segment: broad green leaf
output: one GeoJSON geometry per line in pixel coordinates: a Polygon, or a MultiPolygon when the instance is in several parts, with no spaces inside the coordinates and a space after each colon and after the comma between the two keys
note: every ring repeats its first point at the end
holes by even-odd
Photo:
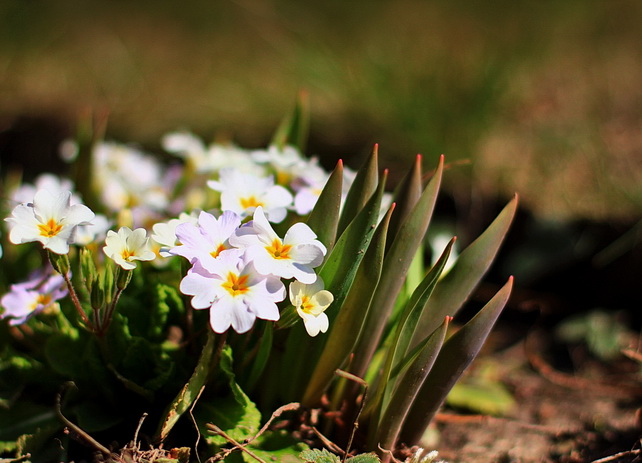
{"type": "Polygon", "coordinates": [[[326,449],[318,450],[320,449],[310,449],[305,451],[300,454],[300,458],[307,463],[339,463],[341,461],[337,455],[333,454],[326,449]]]}
{"type": "Polygon", "coordinates": [[[394,204],[379,225],[370,245],[357,272],[349,293],[333,321],[328,338],[320,358],[308,383],[302,402],[304,406],[312,406],[316,404],[327,386],[334,377],[336,369],[341,367],[353,349],[357,338],[354,334],[360,332],[370,306],[373,295],[381,273],[389,222],[394,208],[394,204]]]}
{"type": "Polygon", "coordinates": [[[398,295],[404,283],[406,274],[427,230],[433,211],[440,185],[443,168],[443,155],[435,174],[425,188],[420,199],[399,230],[392,246],[385,257],[382,274],[373,299],[376,303],[371,308],[355,350],[355,358],[350,371],[359,377],[364,377],[373,356],[379,344],[398,295]]]}
{"type": "Polygon", "coordinates": [[[187,411],[198,396],[202,387],[206,384],[213,361],[214,352],[215,336],[213,332],[208,331],[208,338],[206,344],[203,349],[197,365],[192,375],[189,380],[165,411],[163,415],[164,417],[160,424],[156,435],[158,440],[163,441],[174,426],[183,413],[187,411]]]}
{"type": "Polygon", "coordinates": [[[150,340],[158,339],[166,334],[166,326],[169,315],[173,312],[182,313],[184,308],[182,299],[176,288],[165,284],[157,284],[155,290],[155,303],[149,315],[149,332],[150,340]]]}
{"type": "Polygon", "coordinates": [[[402,431],[402,442],[412,445],[417,442],[452,388],[463,372],[477,355],[509,298],[514,278],[510,277],[508,281],[488,303],[465,325],[445,342],[428,376],[424,382],[408,415],[402,431]]]}
{"type": "Polygon", "coordinates": [[[23,435],[36,433],[38,429],[49,428],[49,427],[60,428],[61,424],[54,410],[53,406],[45,406],[26,400],[22,400],[17,402],[9,409],[0,408],[0,437],[0,441],[14,441],[23,435]]]}
{"type": "MultiPolygon", "coordinates": [[[[222,372],[227,377],[231,394],[226,397],[210,401],[206,404],[199,404],[196,413],[199,422],[214,424],[238,442],[241,442],[256,435],[260,429],[261,414],[255,405],[236,382],[233,366],[232,351],[229,345],[223,348],[219,365],[222,372]]],[[[202,431],[208,442],[218,446],[224,445],[227,441],[221,436],[215,435],[207,431],[204,425],[202,431]]]]}
{"type": "Polygon", "coordinates": [[[380,463],[381,461],[377,455],[373,453],[361,454],[352,457],[347,459],[345,463],[380,463]]]}
{"type": "MultiPolygon", "coordinates": [[[[452,268],[439,282],[435,289],[422,318],[419,323],[421,333],[433,331],[439,322],[445,316],[455,316],[489,268],[509,228],[516,211],[517,203],[517,195],[505,207],[498,216],[482,234],[461,253],[452,268]]],[[[413,345],[419,342],[421,337],[418,333],[412,340],[413,345]]]]}
{"type": "Polygon", "coordinates": [[[487,415],[504,415],[510,411],[517,403],[509,391],[500,382],[482,381],[467,382],[465,383],[460,381],[454,385],[447,397],[446,402],[449,406],[468,410],[477,413],[487,415]]]}
{"type": "Polygon", "coordinates": [[[85,401],[73,407],[73,412],[77,418],[77,423],[80,428],[89,433],[92,433],[105,430],[123,421],[123,410],[120,410],[111,404],[90,400],[92,401],[85,401]]]}
{"type": "Polygon", "coordinates": [[[340,236],[369,200],[376,190],[379,183],[378,164],[378,145],[375,145],[370,156],[359,170],[348,192],[343,208],[339,222],[338,231],[338,236],[340,236]]]}
{"type": "MultiPolygon", "coordinates": [[[[450,318],[446,317],[443,322],[422,344],[422,348],[401,379],[397,382],[397,386],[380,420],[371,435],[376,437],[372,439],[371,445],[379,445],[385,449],[395,449],[396,442],[405,420],[423,383],[428,375],[444,342],[450,318]]],[[[373,421],[377,420],[378,416],[373,416],[373,421]]]]}
{"type": "Polygon", "coordinates": [[[257,382],[264,370],[271,352],[273,339],[273,324],[269,322],[265,324],[262,337],[261,335],[259,350],[252,364],[252,367],[248,379],[246,387],[248,391],[252,391],[257,382]]]}
{"type": "Polygon", "coordinates": [[[162,355],[157,346],[144,338],[135,336],[130,340],[130,344],[123,357],[115,366],[119,373],[128,380],[151,392],[158,389],[163,386],[172,373],[174,368],[173,362],[166,356],[162,355]]]}
{"type": "Polygon", "coordinates": [[[306,223],[317,235],[318,240],[326,246],[329,251],[333,249],[336,240],[341,202],[343,178],[343,162],[339,160],[334,170],[327,181],[306,223]]]}
{"type": "Polygon", "coordinates": [[[283,149],[287,145],[293,146],[303,153],[307,140],[309,128],[309,100],[307,92],[301,91],[298,96],[294,109],[287,117],[283,119],[272,139],[271,144],[278,147],[279,149],[283,149]]]}
{"type": "Polygon", "coordinates": [[[107,369],[96,338],[84,331],[78,338],[71,337],[61,333],[55,334],[47,339],[45,346],[45,354],[49,364],[54,371],[69,379],[73,380],[81,389],[87,385],[101,385],[101,392],[108,393],[112,376],[107,369]]]}
{"type": "MultiPolygon", "coordinates": [[[[307,450],[309,446],[292,436],[292,433],[285,430],[279,431],[269,431],[250,443],[248,447],[255,455],[266,461],[277,461],[281,463],[300,463],[299,455],[303,451],[307,450]]],[[[256,460],[243,452],[243,459],[249,463],[256,463],[256,460]]]]}

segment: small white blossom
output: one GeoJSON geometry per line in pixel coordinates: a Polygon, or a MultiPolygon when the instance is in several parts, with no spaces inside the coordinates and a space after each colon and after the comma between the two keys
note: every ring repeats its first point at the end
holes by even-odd
{"type": "Polygon", "coordinates": [[[144,229],[140,228],[132,231],[129,227],[121,227],[117,233],[112,230],[108,231],[103,250],[107,256],[112,259],[125,270],[133,270],[136,266],[135,260],[146,261],[150,261],[154,259],[156,255],[150,248],[149,240],[144,229]]]}
{"type": "Polygon", "coordinates": [[[245,217],[253,213],[258,207],[262,207],[270,221],[274,223],[279,223],[287,216],[287,209],[292,203],[293,199],[292,194],[283,187],[275,184],[272,176],[266,177],[260,177],[250,174],[241,172],[236,169],[224,169],[220,172],[218,181],[208,181],[208,186],[217,191],[221,192],[221,209],[236,212],[240,217],[245,217]]]}
{"type": "Polygon", "coordinates": [[[327,316],[324,312],[333,301],[334,297],[330,292],[324,289],[324,281],[319,277],[314,283],[307,285],[294,280],[289,287],[289,295],[290,301],[295,308],[298,314],[303,320],[307,333],[312,337],[316,336],[319,332],[325,333],[328,329],[329,325],[329,320],[327,316]]]}
{"type": "Polygon", "coordinates": [[[303,283],[310,284],[317,280],[317,276],[313,269],[321,264],[327,251],[324,245],[316,239],[316,235],[305,223],[296,223],[287,231],[283,240],[278,236],[271,226],[264,214],[261,206],[256,209],[252,221],[236,230],[229,240],[231,245],[240,248],[246,248],[246,252],[254,264],[258,272],[265,274],[272,274],[285,279],[294,278],[303,283]]]}
{"type": "Polygon", "coordinates": [[[15,207],[11,215],[6,220],[12,224],[9,238],[12,243],[17,244],[36,241],[42,242],[44,248],[58,254],[65,254],[69,252],[69,245],[74,242],[76,229],[80,225],[89,224],[95,217],[94,213],[87,207],[81,204],[70,205],[71,192],[65,191],[54,195],[49,190],[40,190],[36,192],[32,203],[22,204],[15,207]]]}
{"type": "Polygon", "coordinates": [[[197,261],[181,282],[180,289],[183,294],[192,295],[192,306],[196,309],[210,309],[210,323],[214,332],[221,333],[227,331],[230,326],[238,333],[244,333],[250,330],[256,318],[274,321],[279,320],[279,313],[276,303],[285,299],[285,289],[283,283],[277,278],[271,275],[262,275],[256,271],[253,264],[241,250],[231,250],[221,254],[219,258],[205,261],[197,261]]]}

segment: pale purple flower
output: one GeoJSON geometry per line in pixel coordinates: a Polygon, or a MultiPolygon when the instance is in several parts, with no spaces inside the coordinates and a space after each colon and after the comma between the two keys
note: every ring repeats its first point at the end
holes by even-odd
{"type": "Polygon", "coordinates": [[[158,250],[158,254],[163,257],[172,257],[171,249],[179,244],[180,244],[176,234],[177,227],[184,223],[194,224],[198,224],[198,218],[191,214],[181,213],[178,218],[173,218],[166,222],[155,223],[152,228],[152,239],[158,245],[154,248],[158,250]]]}
{"type": "Polygon", "coordinates": [[[26,282],[11,285],[10,291],[0,299],[0,304],[4,309],[0,318],[9,318],[9,325],[16,325],[24,323],[33,316],[55,305],[56,301],[67,295],[67,289],[65,285],[64,278],[59,274],[52,274],[50,268],[48,271],[40,270],[33,273],[26,282]]]}
{"type": "Polygon", "coordinates": [[[181,224],[176,227],[176,237],[181,244],[169,250],[171,254],[183,256],[192,263],[196,260],[208,260],[217,258],[221,253],[231,248],[228,239],[241,224],[241,219],[234,211],[224,211],[218,219],[206,212],[201,212],[198,218],[198,226],[191,223],[185,223],[181,224]]]}
{"type": "Polygon", "coordinates": [[[294,278],[303,283],[310,284],[316,280],[317,276],[313,269],[321,264],[327,251],[325,246],[318,240],[316,235],[305,223],[296,223],[287,231],[283,240],[278,236],[264,215],[262,207],[258,206],[254,214],[253,221],[241,227],[230,237],[230,243],[237,248],[245,248],[248,256],[253,262],[258,272],[265,274],[272,274],[285,279],[294,278]]]}
{"type": "Polygon", "coordinates": [[[218,333],[223,333],[231,327],[238,333],[245,333],[251,329],[256,318],[274,321],[279,320],[279,312],[276,303],[284,299],[286,292],[283,283],[274,276],[261,274],[256,271],[253,264],[241,250],[232,250],[222,254],[216,259],[204,261],[197,261],[180,283],[180,289],[182,293],[193,296],[191,303],[195,309],[210,309],[210,323],[213,330],[218,333]]]}

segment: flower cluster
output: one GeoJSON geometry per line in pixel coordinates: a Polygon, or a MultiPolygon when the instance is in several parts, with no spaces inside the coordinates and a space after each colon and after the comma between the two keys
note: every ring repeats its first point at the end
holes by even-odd
{"type": "MultiPolygon", "coordinates": [[[[294,224],[281,238],[271,226],[287,219],[292,223],[312,210],[329,175],[314,158],[305,158],[296,148],[272,146],[264,150],[245,150],[232,145],[214,144],[207,146],[192,134],[177,131],[164,137],[162,143],[165,150],[184,160],[183,164],[164,166],[156,158],[134,147],[110,142],[97,142],[92,151],[92,196],[104,214],[96,214],[83,203],[71,180],[44,173],[32,184],[24,184],[9,193],[17,205],[7,219],[10,241],[15,244],[39,242],[50,254],[55,270],[63,269],[71,292],[71,273],[67,258],[73,244],[95,251],[102,247],[103,254],[118,265],[122,286],[129,282],[127,273],[135,269],[138,261],[151,261],[159,269],[171,265],[171,256],[183,256],[192,266],[179,285],[181,292],[192,297],[192,306],[197,309],[210,309],[210,325],[215,332],[221,333],[231,328],[240,333],[248,332],[256,318],[275,321],[280,318],[279,304],[289,295],[293,311],[301,317],[309,334],[313,336],[328,329],[328,319],[324,312],[333,299],[314,270],[322,263],[327,250],[308,226],[301,222],[294,224]]],[[[13,286],[2,303],[5,312],[0,317],[12,317],[12,323],[23,322],[29,318],[15,314],[38,312],[25,296],[15,296],[17,290],[32,283],[28,282],[13,286]]],[[[77,308],[82,319],[89,320],[78,302],[77,308]]],[[[351,182],[352,171],[345,177],[351,182]]],[[[66,142],[66,152],[73,148],[66,142]]]]}
{"type": "MultiPolygon", "coordinates": [[[[313,269],[321,264],[326,253],[326,248],[307,225],[300,223],[293,225],[281,239],[272,228],[260,204],[255,209],[252,221],[242,225],[241,218],[236,212],[227,210],[218,219],[206,212],[200,213],[197,226],[188,222],[176,226],[176,235],[181,244],[171,249],[169,253],[182,256],[189,260],[192,266],[179,286],[183,293],[192,296],[192,306],[196,309],[210,309],[210,323],[214,332],[224,333],[230,326],[239,333],[247,332],[253,325],[256,318],[275,321],[279,319],[279,311],[276,304],[285,298],[285,288],[281,279],[296,279],[289,285],[313,285],[321,290],[322,283],[313,269]]],[[[315,321],[308,322],[304,317],[306,327],[314,325],[315,321]]],[[[308,332],[316,334],[320,331],[309,328],[308,332]]],[[[317,311],[316,316],[322,315],[317,311]]]]}

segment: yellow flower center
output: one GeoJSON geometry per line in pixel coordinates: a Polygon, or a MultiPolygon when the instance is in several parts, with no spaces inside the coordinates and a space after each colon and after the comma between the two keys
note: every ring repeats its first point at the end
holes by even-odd
{"type": "Polygon", "coordinates": [[[240,202],[243,209],[255,208],[259,206],[263,206],[263,203],[257,200],[255,196],[248,196],[250,197],[240,199],[240,202]]]}
{"type": "Polygon", "coordinates": [[[46,237],[50,238],[55,236],[62,230],[62,225],[57,223],[53,218],[50,218],[47,223],[38,225],[38,229],[40,230],[40,235],[46,237]]]}
{"type": "Polygon", "coordinates": [[[224,245],[225,244],[221,244],[217,247],[218,248],[210,253],[210,254],[213,258],[217,258],[221,252],[227,249],[224,245]]]}
{"type": "Polygon", "coordinates": [[[274,239],[271,245],[265,248],[270,254],[273,258],[278,259],[289,259],[291,258],[289,254],[291,250],[292,246],[290,245],[285,245],[278,239],[274,239]]]}
{"type": "Polygon", "coordinates": [[[135,252],[131,251],[128,249],[124,249],[121,254],[121,257],[126,261],[132,260],[130,259],[135,256],[135,252]]]}
{"type": "Polygon", "coordinates": [[[290,182],[292,178],[292,175],[285,171],[277,171],[276,179],[276,183],[280,185],[289,185],[290,182]]]}
{"type": "Polygon", "coordinates": [[[249,290],[248,282],[249,276],[245,275],[240,276],[229,271],[226,281],[221,285],[234,297],[247,293],[249,290]]]}
{"type": "Polygon", "coordinates": [[[35,302],[30,307],[32,311],[36,309],[39,305],[41,305],[45,307],[49,306],[53,301],[51,295],[47,294],[39,294],[35,302]]]}
{"type": "Polygon", "coordinates": [[[311,298],[308,296],[301,296],[300,303],[300,308],[303,312],[308,313],[310,314],[314,308],[314,304],[311,303],[311,298]]]}

